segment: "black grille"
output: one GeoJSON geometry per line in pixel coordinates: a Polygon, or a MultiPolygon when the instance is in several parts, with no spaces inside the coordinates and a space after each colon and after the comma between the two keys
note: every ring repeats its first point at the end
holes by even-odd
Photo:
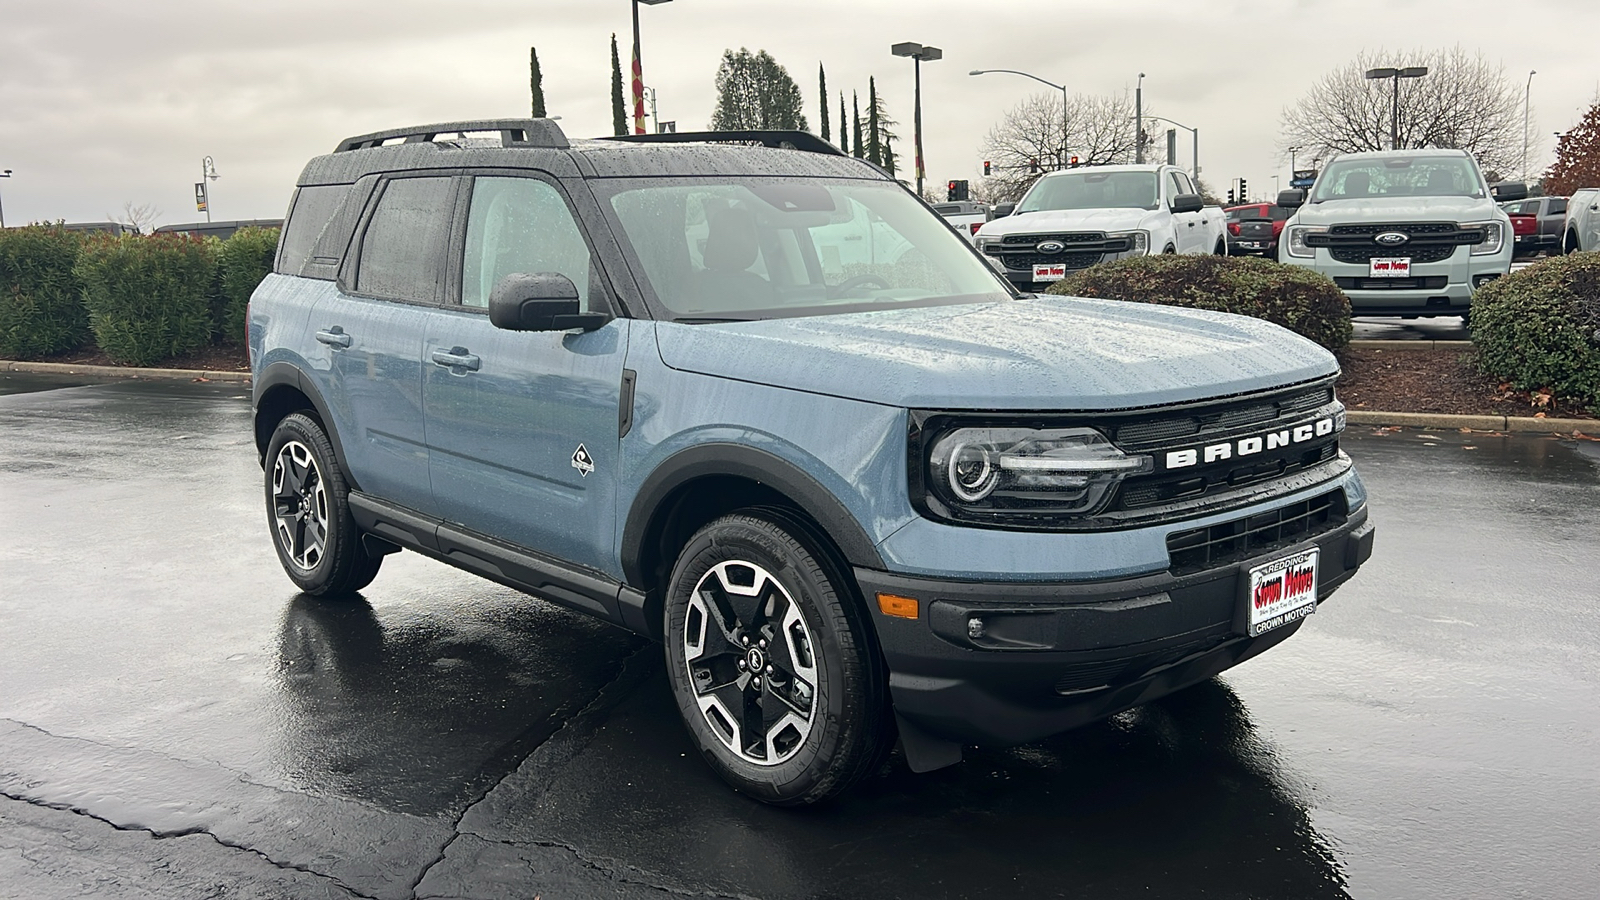
{"type": "Polygon", "coordinates": [[[1344,493],[1337,490],[1271,511],[1207,527],[1172,533],[1167,540],[1171,573],[1178,575],[1199,571],[1246,559],[1320,535],[1343,524],[1348,514],[1344,493]]]}
{"type": "Polygon", "coordinates": [[[1374,258],[1409,257],[1413,263],[1431,263],[1448,259],[1458,246],[1481,244],[1485,238],[1484,232],[1478,228],[1463,229],[1454,223],[1396,223],[1386,224],[1335,225],[1326,233],[1306,234],[1305,241],[1309,247],[1326,247],[1335,261],[1351,264],[1367,263],[1374,258]],[[1404,233],[1409,239],[1400,245],[1382,245],[1375,240],[1377,235],[1391,232],[1404,233]]]}
{"type": "Polygon", "coordinates": [[[1067,253],[1046,255],[1037,253],[1019,254],[1006,253],[1001,258],[1008,268],[1032,271],[1034,265],[1064,265],[1069,269],[1087,268],[1100,262],[1103,254],[1096,252],[1069,252],[1067,253]]]}
{"type": "Polygon", "coordinates": [[[1205,409],[1182,415],[1151,418],[1122,425],[1115,429],[1113,441],[1127,450],[1143,450],[1149,445],[1197,435],[1203,430],[1225,429],[1268,422],[1318,408],[1333,402],[1334,396],[1332,387],[1319,387],[1285,395],[1271,400],[1244,403],[1215,410],[1205,409]]]}
{"type": "Polygon", "coordinates": [[[1338,444],[1333,442],[1291,456],[1275,458],[1191,476],[1168,477],[1161,480],[1143,480],[1131,482],[1121,490],[1115,507],[1127,510],[1136,509],[1202,496],[1216,491],[1243,487],[1278,478],[1308,469],[1334,458],[1338,452],[1338,444]]]}
{"type": "Polygon", "coordinates": [[[985,253],[1002,261],[1007,268],[1032,272],[1034,265],[1063,265],[1069,269],[1082,269],[1099,263],[1104,255],[1124,252],[1131,248],[1131,241],[1125,237],[1108,238],[1103,232],[1071,232],[1067,233],[1034,233],[1005,235],[999,244],[990,244],[985,247],[985,253]],[[1066,246],[1060,253],[1039,253],[1036,245],[1046,241],[1056,241],[1066,246]]]}
{"type": "Polygon", "coordinates": [[[1455,251],[1456,245],[1420,245],[1414,242],[1398,248],[1390,248],[1374,246],[1362,247],[1335,247],[1330,250],[1330,254],[1334,260],[1345,263],[1358,264],[1368,263],[1373,258],[1408,256],[1413,264],[1438,262],[1448,259],[1455,251]]]}
{"type": "Polygon", "coordinates": [[[1390,231],[1399,231],[1414,237],[1420,235],[1440,235],[1455,234],[1461,231],[1455,223],[1434,223],[1360,224],[1337,225],[1332,227],[1329,233],[1336,236],[1365,236],[1370,237],[1390,231]]]}
{"type": "Polygon", "coordinates": [[[1443,290],[1447,285],[1449,276],[1424,276],[1408,278],[1374,278],[1338,277],[1334,279],[1338,287],[1347,290],[1443,290]]]}
{"type": "Polygon", "coordinates": [[[1102,232],[1074,232],[1070,233],[1044,233],[1014,234],[1003,236],[1002,245],[1019,245],[1032,246],[1047,240],[1054,240],[1070,245],[1105,241],[1107,236],[1102,232]]]}

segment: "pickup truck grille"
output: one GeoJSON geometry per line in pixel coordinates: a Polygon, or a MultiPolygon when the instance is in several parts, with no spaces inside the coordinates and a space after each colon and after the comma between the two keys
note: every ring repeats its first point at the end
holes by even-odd
{"type": "Polygon", "coordinates": [[[1448,283],[1448,276],[1438,275],[1406,278],[1382,278],[1340,277],[1334,278],[1336,285],[1344,290],[1444,290],[1448,283]]]}
{"type": "Polygon", "coordinates": [[[1067,233],[1038,233],[1005,235],[999,244],[986,245],[985,253],[1000,260],[1007,268],[1031,271],[1034,265],[1063,265],[1070,269],[1084,268],[1099,263],[1105,254],[1125,252],[1131,248],[1131,241],[1125,237],[1108,238],[1103,232],[1071,232],[1067,233]],[[1050,241],[1062,243],[1063,249],[1054,253],[1039,252],[1038,245],[1050,241]]]}
{"type": "Polygon", "coordinates": [[[1326,247],[1335,261],[1352,264],[1368,263],[1372,258],[1409,257],[1413,264],[1438,262],[1449,258],[1458,246],[1482,244],[1485,234],[1479,229],[1463,229],[1454,223],[1400,223],[1396,224],[1355,224],[1334,226],[1326,233],[1306,235],[1306,245],[1313,247],[1326,247]],[[1383,245],[1375,240],[1376,236],[1392,232],[1406,234],[1409,240],[1397,245],[1383,245]]]}

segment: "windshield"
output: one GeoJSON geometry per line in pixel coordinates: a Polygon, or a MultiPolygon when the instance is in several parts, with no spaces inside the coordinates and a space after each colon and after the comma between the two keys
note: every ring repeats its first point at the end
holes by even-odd
{"type": "Polygon", "coordinates": [[[1156,209],[1158,201],[1156,174],[1149,172],[1106,172],[1085,171],[1050,175],[1040,179],[1018,206],[1017,213],[1051,210],[1077,210],[1116,208],[1156,209]]]}
{"type": "Polygon", "coordinates": [[[1484,197],[1483,183],[1474,164],[1467,157],[1453,155],[1434,157],[1406,157],[1335,160],[1316,182],[1314,202],[1381,197],[1437,196],[1484,197]]]}
{"type": "Polygon", "coordinates": [[[603,203],[608,203],[657,301],[669,317],[680,320],[725,321],[1005,299],[1013,296],[991,268],[948,226],[897,184],[881,181],[802,178],[653,178],[592,181],[603,203]]]}

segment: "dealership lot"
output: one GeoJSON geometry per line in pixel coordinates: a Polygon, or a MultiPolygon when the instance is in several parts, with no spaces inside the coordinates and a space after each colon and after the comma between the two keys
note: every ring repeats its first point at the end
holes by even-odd
{"type": "Polygon", "coordinates": [[[0,677],[0,895],[514,897],[709,895],[771,897],[937,896],[1588,897],[1599,882],[1600,730],[1600,617],[1594,603],[1600,507],[1600,442],[1354,427],[1343,442],[1368,483],[1379,546],[1370,564],[1282,647],[1191,691],[1036,745],[970,753],[962,766],[916,777],[897,759],[836,806],[801,813],[767,808],[732,795],[696,757],[669,698],[658,648],[610,627],[408,554],[391,560],[360,603],[324,604],[296,596],[275,559],[265,528],[245,390],[232,385],[121,383],[0,374],[0,622],[8,636],[0,677]]]}

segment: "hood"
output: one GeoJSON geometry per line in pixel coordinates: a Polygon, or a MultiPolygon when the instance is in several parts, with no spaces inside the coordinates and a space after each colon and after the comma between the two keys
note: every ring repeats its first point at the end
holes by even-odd
{"type": "Polygon", "coordinates": [[[1489,221],[1504,217],[1504,213],[1492,199],[1461,197],[1376,197],[1356,200],[1331,200],[1302,206],[1294,217],[1296,224],[1332,225],[1359,222],[1412,222],[1448,221],[1460,224],[1489,221]]]}
{"type": "Polygon", "coordinates": [[[679,370],[901,407],[937,409],[1107,410],[1186,402],[1279,387],[1330,375],[1339,369],[1333,356],[1312,342],[1265,321],[1225,314],[1118,301],[1052,296],[997,302],[721,324],[657,323],[658,346],[664,363],[679,370]]]}
{"type": "Polygon", "coordinates": [[[978,233],[984,236],[996,236],[1018,233],[1077,231],[1095,231],[1112,232],[1139,229],[1146,219],[1158,212],[1143,209],[1113,208],[1085,210],[1050,210],[1017,214],[989,221],[978,233]]]}

